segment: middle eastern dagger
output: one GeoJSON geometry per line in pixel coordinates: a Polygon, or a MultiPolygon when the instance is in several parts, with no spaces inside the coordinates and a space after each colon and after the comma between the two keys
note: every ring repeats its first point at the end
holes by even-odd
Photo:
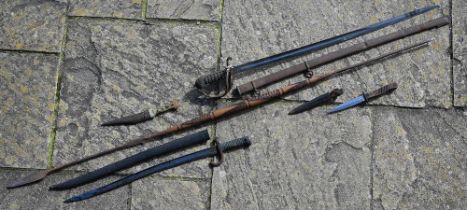
{"type": "Polygon", "coordinates": [[[226,143],[218,144],[218,147],[212,147],[205,149],[186,155],[180,157],[175,159],[164,162],[157,165],[153,166],[131,175],[129,175],[114,182],[81,194],[68,199],[63,202],[68,203],[75,202],[85,200],[104,193],[115,189],[131,183],[147,176],[179,166],[188,163],[198,160],[213,156],[220,155],[224,152],[227,152],[242,148],[246,148],[251,145],[251,141],[246,137],[243,137],[238,139],[232,140],[226,143]]]}
{"type": "Polygon", "coordinates": [[[204,143],[210,139],[207,129],[199,132],[171,141],[167,143],[144,151],[116,162],[112,163],[94,171],[88,173],[75,178],[53,186],[48,189],[50,190],[64,190],[72,188],[86,184],[124,169],[131,167],[148,160],[170,154],[188,147],[204,143]]]}
{"type": "Polygon", "coordinates": [[[131,125],[143,122],[149,120],[153,119],[156,116],[169,111],[176,110],[177,110],[180,105],[178,101],[174,99],[170,104],[160,108],[156,109],[149,109],[134,115],[127,116],[112,120],[102,123],[101,126],[108,126],[127,125],[131,125]]]}
{"type": "Polygon", "coordinates": [[[333,89],[332,91],[319,96],[315,98],[310,101],[306,102],[290,111],[288,114],[290,115],[294,115],[314,108],[333,101],[344,92],[343,91],[342,89],[333,89]]]}
{"type": "Polygon", "coordinates": [[[72,166],[109,154],[149,142],[157,140],[174,133],[201,125],[241,111],[251,109],[271,101],[285,95],[317,84],[320,82],[361,67],[369,65],[382,60],[394,57],[401,54],[428,46],[429,41],[425,41],[388,53],[379,56],[351,66],[341,69],[319,75],[316,75],[306,80],[285,86],[268,93],[261,95],[256,98],[249,99],[220,108],[187,121],[171,126],[164,130],[158,132],[150,133],[139,138],[131,140],[124,144],[87,156],[81,158],[46,170],[41,170],[24,177],[22,177],[8,184],[7,188],[9,189],[23,186],[39,181],[51,174],[72,166]]]}
{"type": "Polygon", "coordinates": [[[386,85],[376,90],[369,92],[370,93],[365,93],[357,97],[345,102],[331,110],[327,112],[329,114],[341,111],[358,105],[364,103],[368,102],[370,100],[383,95],[386,94],[390,93],[396,89],[397,89],[397,83],[393,83],[386,85]]]}

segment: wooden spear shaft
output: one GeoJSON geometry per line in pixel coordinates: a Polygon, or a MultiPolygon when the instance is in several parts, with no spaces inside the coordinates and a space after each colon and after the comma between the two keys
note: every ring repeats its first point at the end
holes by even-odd
{"type": "Polygon", "coordinates": [[[226,116],[259,106],[285,95],[302,89],[318,83],[324,80],[350,70],[356,69],[359,67],[368,65],[380,60],[395,56],[407,51],[417,49],[428,45],[429,41],[426,41],[389,53],[380,56],[346,68],[315,76],[300,82],[294,83],[261,95],[254,98],[245,100],[213,111],[188,121],[171,126],[165,130],[147,135],[140,138],[131,140],[125,144],[70,162],[47,170],[37,172],[25,177],[23,177],[9,184],[7,188],[14,188],[40,181],[48,175],[69,167],[118,151],[144,144],[144,143],[156,140],[168,135],[212,121],[216,120],[222,117],[226,116]]]}

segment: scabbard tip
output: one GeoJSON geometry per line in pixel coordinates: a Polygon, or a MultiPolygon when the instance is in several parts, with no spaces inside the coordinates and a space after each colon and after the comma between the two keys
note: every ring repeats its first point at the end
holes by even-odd
{"type": "Polygon", "coordinates": [[[49,191],[55,191],[64,190],[64,188],[63,188],[58,185],[54,185],[54,186],[49,187],[49,191]]]}
{"type": "Polygon", "coordinates": [[[298,113],[294,111],[293,111],[291,111],[287,114],[290,115],[294,115],[298,113]]]}
{"type": "Polygon", "coordinates": [[[76,202],[82,200],[78,197],[74,197],[70,198],[64,201],[64,203],[69,203],[76,202]]]}

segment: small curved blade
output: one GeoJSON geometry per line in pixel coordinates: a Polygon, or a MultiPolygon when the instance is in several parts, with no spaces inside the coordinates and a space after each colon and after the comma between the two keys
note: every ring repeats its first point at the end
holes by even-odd
{"type": "Polygon", "coordinates": [[[11,189],[27,185],[37,182],[43,179],[49,174],[50,170],[40,170],[42,171],[35,172],[31,174],[24,177],[22,177],[8,184],[7,189],[11,189]]]}

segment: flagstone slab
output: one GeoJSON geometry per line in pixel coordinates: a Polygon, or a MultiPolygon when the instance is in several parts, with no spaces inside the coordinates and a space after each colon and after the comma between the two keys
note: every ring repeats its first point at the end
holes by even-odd
{"type": "Polygon", "coordinates": [[[58,60],[58,56],[30,53],[0,52],[0,142],[0,167],[41,168],[47,167],[47,149],[55,118],[53,114],[55,103],[56,72],[58,60]]]}
{"type": "Polygon", "coordinates": [[[374,155],[375,163],[374,170],[374,189],[375,209],[462,209],[466,206],[467,184],[466,174],[467,168],[467,156],[465,152],[467,148],[467,115],[459,110],[425,110],[391,109],[380,108],[373,112],[374,134],[375,138],[374,155]]]}
{"type": "MultiPolygon", "coordinates": [[[[163,130],[173,124],[180,123],[212,109],[215,104],[197,99],[196,93],[191,92],[195,79],[199,75],[214,71],[217,65],[217,55],[215,43],[215,29],[206,27],[170,24],[145,24],[126,21],[93,21],[78,20],[70,22],[68,41],[66,46],[58,121],[56,148],[54,152],[54,164],[59,164],[102,151],[127,142],[131,139],[157,131],[163,130]],[[132,126],[101,127],[100,124],[107,120],[141,112],[149,108],[155,108],[168,103],[175,99],[179,100],[181,105],[178,112],[167,113],[147,122],[132,126]]],[[[209,177],[211,173],[207,165],[208,159],[190,165],[167,171],[161,174],[168,176],[209,177]]],[[[119,152],[79,166],[77,170],[94,169],[123,158],[142,150],[143,146],[136,149],[119,152]]],[[[204,147],[199,147],[134,168],[125,173],[130,173],[160,162],[204,147]]],[[[144,148],[148,148],[175,138],[174,136],[155,143],[146,144],[144,148]]],[[[176,137],[189,134],[193,132],[185,132],[176,137]]]]}
{"type": "MultiPolygon", "coordinates": [[[[289,2],[277,1],[267,1],[261,2],[249,0],[247,1],[225,1],[222,35],[222,54],[225,58],[229,56],[233,58],[231,63],[235,65],[265,57],[312,43],[357,29],[364,26],[428,5],[439,4],[441,8],[365,36],[327,49],[261,70],[255,73],[246,73],[238,76],[234,84],[239,85],[289,66],[300,63],[323,54],[354,44],[360,41],[372,38],[433,19],[449,13],[449,1],[407,1],[403,0],[391,1],[375,1],[363,3],[359,1],[329,0],[310,1],[302,0],[289,2]]],[[[448,26],[407,38],[319,68],[315,70],[316,74],[327,72],[366,60],[384,53],[426,40],[433,39],[430,47],[406,54],[362,69],[357,72],[332,79],[308,90],[302,91],[286,98],[293,100],[307,100],[339,87],[344,89],[344,94],[339,98],[338,103],[372,89],[393,82],[399,82],[399,89],[392,95],[378,99],[372,104],[379,104],[409,107],[421,107],[434,106],[447,108],[452,106],[450,57],[447,51],[450,46],[450,30],[448,26]]],[[[301,75],[270,86],[263,91],[274,89],[284,85],[306,79],[301,75]]]]}
{"type": "Polygon", "coordinates": [[[32,170],[14,170],[0,169],[0,209],[5,210],[27,209],[44,210],[67,209],[65,210],[84,209],[97,209],[120,210],[124,210],[128,209],[129,187],[125,186],[112,191],[84,201],[67,204],[63,203],[64,200],[96,187],[110,182],[118,177],[115,176],[81,187],[72,190],[60,191],[48,191],[48,188],[52,185],[66,180],[81,174],[72,172],[65,172],[51,175],[39,183],[20,188],[10,189],[6,189],[7,184],[19,177],[25,176],[36,171],[32,170]]]}
{"type": "Polygon", "coordinates": [[[456,106],[463,107],[467,106],[467,43],[466,39],[467,35],[467,27],[466,23],[467,13],[467,2],[460,0],[453,0],[452,22],[453,48],[453,72],[454,94],[454,105],[456,106]]]}
{"type": "Polygon", "coordinates": [[[127,0],[123,1],[105,0],[73,0],[69,2],[69,8],[68,15],[75,16],[105,17],[129,18],[130,19],[142,19],[142,8],[143,0],[127,0]]]}
{"type": "Polygon", "coordinates": [[[55,1],[27,0],[4,0],[0,2],[0,48],[3,49],[28,50],[52,52],[58,52],[60,49],[60,44],[62,40],[64,29],[66,10],[67,7],[65,2],[55,1]]]}
{"type": "Polygon", "coordinates": [[[214,169],[212,186],[211,209],[370,209],[370,167],[371,155],[370,148],[372,133],[370,119],[372,115],[370,109],[352,109],[338,114],[327,116],[323,113],[328,107],[323,107],[298,115],[288,116],[287,111],[299,104],[277,102],[218,123],[216,131],[221,142],[248,135],[253,143],[248,149],[233,152],[226,154],[224,164],[214,169]]]}
{"type": "Polygon", "coordinates": [[[148,0],[147,17],[155,18],[174,19],[200,20],[219,21],[221,16],[220,14],[221,6],[221,0],[148,0]]]}
{"type": "Polygon", "coordinates": [[[209,205],[210,187],[210,180],[178,180],[161,178],[156,175],[139,180],[132,184],[132,195],[131,208],[136,210],[153,209],[192,209],[196,210],[201,209],[208,209],[209,205]]]}

